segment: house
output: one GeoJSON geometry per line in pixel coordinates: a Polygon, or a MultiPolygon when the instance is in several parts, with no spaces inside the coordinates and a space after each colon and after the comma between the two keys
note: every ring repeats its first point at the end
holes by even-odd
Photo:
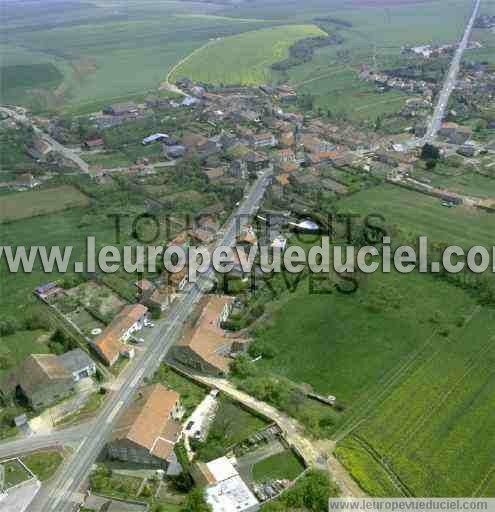
{"type": "Polygon", "coordinates": [[[184,157],[186,153],[186,149],[185,146],[181,145],[173,145],[171,146],[167,145],[163,145],[162,147],[165,154],[167,157],[175,159],[184,157]]]}
{"type": "Polygon", "coordinates": [[[454,132],[460,128],[460,127],[461,126],[456,123],[452,122],[443,122],[438,132],[440,136],[442,136],[447,137],[454,133],[456,133],[454,132]]]}
{"type": "Polygon", "coordinates": [[[246,160],[238,159],[233,161],[230,167],[230,172],[231,176],[232,176],[239,179],[247,179],[248,173],[247,164],[246,160]]]}
{"type": "Polygon", "coordinates": [[[33,140],[32,146],[27,150],[31,157],[37,160],[43,160],[53,150],[50,144],[41,138],[35,137],[33,140]]]}
{"type": "Polygon", "coordinates": [[[230,459],[222,457],[207,463],[198,462],[194,465],[192,471],[192,475],[195,482],[198,486],[205,488],[205,501],[211,506],[212,512],[254,512],[258,510],[260,506],[258,500],[242,478],[230,459]]]}
{"type": "Polygon", "coordinates": [[[90,150],[104,147],[104,140],[101,138],[97,138],[95,139],[91,139],[86,141],[82,144],[82,148],[88,150],[90,150]]]}
{"type": "Polygon", "coordinates": [[[250,144],[255,148],[262,147],[273,147],[277,145],[278,141],[272,133],[268,132],[262,132],[264,133],[255,134],[251,136],[250,140],[250,144]]]}
{"type": "Polygon", "coordinates": [[[144,138],[142,141],[142,145],[147,145],[151,143],[159,141],[161,142],[165,141],[170,137],[166,134],[160,133],[156,133],[144,138]]]}
{"type": "Polygon", "coordinates": [[[59,361],[62,365],[72,377],[73,381],[77,382],[82,379],[90,377],[96,374],[96,366],[94,362],[86,352],[79,348],[65,353],[58,357],[59,361]]]}
{"type": "Polygon", "coordinates": [[[245,157],[247,169],[249,173],[255,173],[261,171],[265,169],[269,166],[270,162],[269,158],[265,155],[260,153],[253,152],[245,157]]]}
{"type": "Polygon", "coordinates": [[[282,163],[285,162],[295,162],[296,158],[294,151],[290,149],[282,149],[277,152],[277,160],[282,163]]]}
{"type": "Polygon", "coordinates": [[[207,301],[196,325],[192,332],[185,335],[170,351],[171,357],[180,363],[206,374],[217,376],[225,376],[229,371],[230,356],[232,352],[236,352],[244,346],[245,341],[240,338],[226,337],[221,325],[226,321],[232,309],[233,298],[225,296],[211,296],[207,301]]]}
{"type": "Polygon", "coordinates": [[[144,296],[149,294],[152,293],[155,287],[154,286],[150,281],[146,279],[141,279],[143,280],[140,280],[135,283],[135,287],[137,288],[139,296],[144,296]]]}
{"type": "Polygon", "coordinates": [[[23,188],[28,188],[30,189],[40,185],[41,183],[40,181],[35,179],[33,175],[30,173],[24,173],[19,175],[18,175],[15,182],[16,186],[23,188]]]}
{"type": "Polygon", "coordinates": [[[209,181],[215,181],[225,176],[225,169],[222,167],[215,167],[217,168],[213,168],[203,169],[204,174],[207,176],[209,181]]]}
{"type": "Polygon", "coordinates": [[[170,464],[177,462],[174,452],[174,447],[180,437],[181,427],[180,421],[184,412],[180,400],[180,395],[174,391],[167,389],[160,384],[153,384],[140,389],[135,399],[124,412],[112,433],[110,441],[107,445],[107,452],[109,457],[120,461],[148,465],[167,469],[170,464]]]}
{"type": "Polygon", "coordinates": [[[125,306],[94,342],[94,347],[96,351],[107,365],[112,366],[116,363],[123,349],[123,342],[127,342],[133,333],[143,328],[148,309],[144,306],[139,304],[125,306]]]}
{"type": "Polygon", "coordinates": [[[181,103],[180,105],[183,107],[193,107],[199,104],[200,102],[201,101],[197,98],[191,96],[187,96],[181,103]]]}
{"type": "Polygon", "coordinates": [[[138,112],[137,106],[132,102],[122,102],[118,103],[104,107],[103,113],[114,116],[123,116],[129,114],[134,114],[138,112]]]}
{"type": "Polygon", "coordinates": [[[168,287],[161,287],[154,290],[149,297],[145,300],[145,304],[150,308],[156,307],[160,309],[162,312],[166,310],[175,298],[173,291],[168,287]]]}
{"type": "Polygon", "coordinates": [[[248,225],[241,229],[241,231],[237,237],[237,245],[244,245],[248,246],[253,245],[257,245],[258,241],[256,233],[252,225],[248,225]]]}
{"type": "Polygon", "coordinates": [[[52,297],[56,297],[65,293],[63,288],[62,288],[55,282],[50,282],[35,288],[35,294],[41,299],[47,301],[52,297]]]}
{"type": "Polygon", "coordinates": [[[475,156],[476,152],[476,146],[475,146],[471,144],[464,144],[464,145],[457,149],[457,153],[465,157],[466,157],[470,158],[475,156]]]}
{"type": "Polygon", "coordinates": [[[72,376],[63,365],[58,356],[51,354],[31,354],[24,362],[14,373],[9,376],[2,386],[3,392],[15,392],[16,396],[23,395],[35,410],[52,405],[54,403],[68,396],[73,390],[74,381],[72,376]]]}

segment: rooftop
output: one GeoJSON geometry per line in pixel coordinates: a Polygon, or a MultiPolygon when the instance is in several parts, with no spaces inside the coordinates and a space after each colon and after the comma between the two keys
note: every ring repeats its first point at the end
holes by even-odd
{"type": "Polygon", "coordinates": [[[223,329],[218,324],[218,319],[222,312],[225,306],[233,301],[232,297],[222,296],[211,296],[208,301],[195,328],[191,334],[180,340],[179,345],[188,347],[199,355],[203,359],[224,372],[228,372],[229,366],[229,359],[223,355],[226,347],[231,347],[225,338],[223,329]]]}
{"type": "Polygon", "coordinates": [[[59,361],[66,370],[71,373],[80,371],[85,369],[94,365],[94,363],[88,354],[79,348],[74,350],[70,351],[59,356],[59,361]]]}
{"type": "Polygon", "coordinates": [[[122,347],[121,339],[128,330],[147,312],[147,308],[141,304],[127,305],[120,311],[99,337],[95,340],[95,345],[98,349],[103,357],[110,361],[117,357],[122,347]]]}
{"type": "Polygon", "coordinates": [[[124,412],[112,434],[112,441],[127,440],[145,448],[155,456],[161,459],[167,459],[171,453],[181,428],[180,424],[171,419],[171,414],[180,398],[179,394],[166,388],[160,384],[153,384],[140,389],[138,396],[124,412]]]}

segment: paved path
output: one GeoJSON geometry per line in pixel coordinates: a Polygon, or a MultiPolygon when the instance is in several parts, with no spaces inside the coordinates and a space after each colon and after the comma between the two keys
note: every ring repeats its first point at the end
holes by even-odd
{"type": "MultiPolygon", "coordinates": [[[[347,471],[332,453],[335,447],[334,443],[330,441],[313,441],[306,437],[302,425],[296,420],[281,412],[272,406],[256,399],[236,388],[228,380],[198,375],[191,372],[186,372],[192,378],[212,388],[218,389],[238,402],[270,419],[279,426],[290,445],[294,446],[305,460],[308,466],[329,470],[341,490],[343,496],[350,497],[365,497],[366,495],[352,478],[347,471]]],[[[181,367],[180,372],[185,370],[181,367]]]]}

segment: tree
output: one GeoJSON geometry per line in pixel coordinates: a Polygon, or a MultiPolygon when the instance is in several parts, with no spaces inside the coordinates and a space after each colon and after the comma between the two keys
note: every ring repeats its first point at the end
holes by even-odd
{"type": "Polygon", "coordinates": [[[212,512],[212,508],[206,501],[204,495],[204,490],[201,488],[196,488],[188,495],[182,508],[181,507],[181,512],[212,512]]]}
{"type": "Polygon", "coordinates": [[[440,159],[440,149],[435,146],[431,144],[427,143],[422,148],[421,158],[426,161],[430,160],[437,161],[440,159]]]}

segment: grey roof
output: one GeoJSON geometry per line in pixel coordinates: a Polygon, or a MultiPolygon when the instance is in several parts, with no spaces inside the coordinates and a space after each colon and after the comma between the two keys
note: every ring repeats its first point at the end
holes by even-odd
{"type": "Polygon", "coordinates": [[[59,361],[68,372],[71,373],[78,372],[94,365],[93,361],[86,352],[79,348],[74,350],[70,351],[59,356],[59,361]]]}

